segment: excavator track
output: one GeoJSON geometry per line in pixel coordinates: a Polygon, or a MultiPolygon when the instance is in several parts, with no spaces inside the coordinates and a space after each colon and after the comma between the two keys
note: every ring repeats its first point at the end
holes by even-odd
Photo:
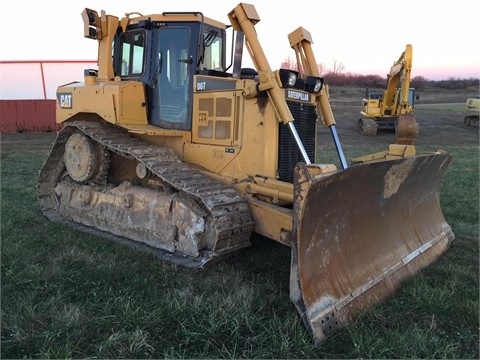
{"type": "Polygon", "coordinates": [[[377,124],[375,120],[374,119],[366,118],[360,118],[358,121],[358,127],[361,134],[367,136],[373,136],[377,135],[377,124]]]}
{"type": "Polygon", "coordinates": [[[127,131],[104,122],[94,121],[73,121],[66,124],[59,133],[51,152],[39,174],[37,193],[42,213],[53,221],[68,224],[81,230],[115,239],[150,251],[160,258],[187,266],[200,267],[210,260],[218,258],[250,245],[250,236],[253,230],[253,223],[247,202],[232,188],[183,163],[168,147],[150,144],[130,135],[127,131]],[[103,176],[96,176],[95,183],[73,182],[66,169],[65,148],[68,140],[72,135],[81,133],[103,147],[105,154],[113,153],[142,165],[161,187],[153,188],[135,186],[127,182],[120,184],[110,184],[105,170],[103,176]]]}

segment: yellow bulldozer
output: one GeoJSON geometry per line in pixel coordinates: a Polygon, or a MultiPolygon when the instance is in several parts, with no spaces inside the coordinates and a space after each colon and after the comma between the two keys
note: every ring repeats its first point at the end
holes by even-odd
{"type": "Polygon", "coordinates": [[[338,135],[334,118],[313,51],[311,34],[300,26],[287,37],[299,63],[298,71],[286,69],[272,70],[257,37],[255,27],[260,19],[253,4],[239,3],[228,15],[229,25],[204,16],[201,12],[167,12],[146,15],[130,13],[121,18],[89,9],[83,11],[84,37],[98,41],[98,69],[85,69],[83,82],[73,82],[58,87],[56,119],[63,126],[39,175],[37,193],[43,214],[50,219],[126,242],[153,252],[159,257],[185,266],[202,267],[250,245],[251,233],[257,233],[291,247],[290,295],[306,327],[318,344],[336,329],[353,320],[360,312],[392,295],[403,280],[436,260],[448,247],[454,236],[442,213],[439,200],[439,185],[450,160],[449,153],[439,152],[416,155],[412,145],[394,144],[383,154],[352,165],[346,161],[338,135]],[[317,127],[320,123],[330,130],[341,166],[321,162],[317,146],[317,127]],[[256,69],[241,67],[244,48],[248,51],[256,69]],[[227,35],[232,35],[230,58],[227,35]]]}

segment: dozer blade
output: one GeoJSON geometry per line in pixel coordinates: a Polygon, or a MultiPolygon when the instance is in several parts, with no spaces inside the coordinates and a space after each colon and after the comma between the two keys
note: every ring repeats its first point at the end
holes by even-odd
{"type": "Polygon", "coordinates": [[[439,200],[440,181],[450,161],[450,155],[443,153],[356,165],[322,178],[312,175],[308,165],[298,164],[295,170],[295,190],[290,289],[291,297],[308,329],[312,331],[316,343],[321,342],[334,330],[352,321],[360,312],[385,299],[395,291],[402,281],[433,262],[447,249],[454,236],[442,213],[439,200]]]}

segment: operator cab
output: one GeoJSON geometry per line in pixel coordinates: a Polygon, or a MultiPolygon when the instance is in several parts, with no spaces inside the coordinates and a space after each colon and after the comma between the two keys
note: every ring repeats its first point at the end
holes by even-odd
{"type": "MultiPolygon", "coordinates": [[[[123,80],[138,80],[145,84],[148,108],[149,123],[166,129],[185,130],[191,130],[192,120],[193,75],[206,71],[225,74],[225,29],[198,20],[204,16],[196,12],[190,14],[171,14],[172,18],[186,19],[188,15],[196,22],[183,20],[169,21],[142,20],[128,26],[125,32],[119,29],[115,38],[113,48],[113,63],[115,76],[119,76],[123,80]]],[[[171,15],[165,12],[162,17],[171,15]]]]}

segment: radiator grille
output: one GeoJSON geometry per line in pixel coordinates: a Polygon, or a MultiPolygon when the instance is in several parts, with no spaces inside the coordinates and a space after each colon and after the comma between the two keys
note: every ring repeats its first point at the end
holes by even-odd
{"type": "MultiPolygon", "coordinates": [[[[294,124],[300,138],[311,161],[314,162],[315,158],[316,128],[316,120],[317,116],[314,106],[296,102],[288,102],[289,108],[295,120],[294,124]]],[[[299,162],[304,162],[302,155],[288,126],[280,123],[279,140],[279,162],[278,166],[279,172],[279,180],[291,183],[293,183],[295,165],[299,162]]]]}

